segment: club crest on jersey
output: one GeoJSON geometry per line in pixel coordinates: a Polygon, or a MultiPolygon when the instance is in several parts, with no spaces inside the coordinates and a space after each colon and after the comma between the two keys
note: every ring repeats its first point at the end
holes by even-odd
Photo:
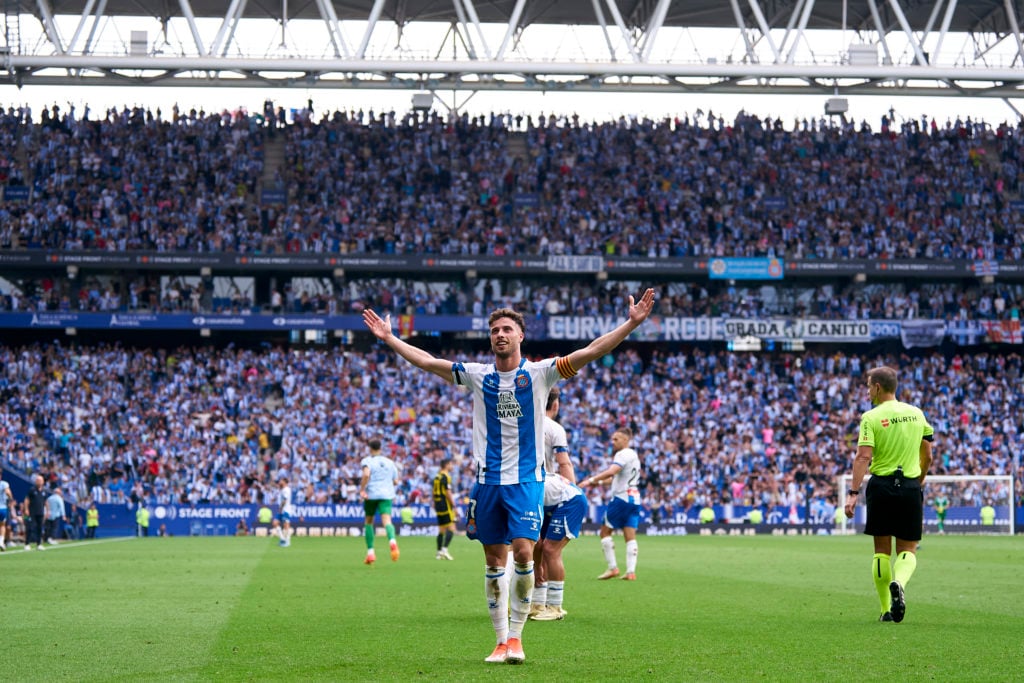
{"type": "Polygon", "coordinates": [[[530,380],[527,374],[520,374],[516,376],[515,382],[516,386],[521,389],[525,388],[530,385],[530,380]]]}
{"type": "Polygon", "coordinates": [[[523,413],[521,407],[515,397],[514,392],[508,391],[498,392],[496,410],[498,419],[511,418],[523,418],[523,413]]]}

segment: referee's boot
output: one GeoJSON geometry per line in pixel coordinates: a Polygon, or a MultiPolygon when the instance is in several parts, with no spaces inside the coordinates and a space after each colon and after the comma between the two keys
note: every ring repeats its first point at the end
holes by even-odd
{"type": "Polygon", "coordinates": [[[894,580],[889,585],[891,600],[890,612],[892,616],[892,620],[897,623],[901,622],[904,618],[906,609],[904,591],[903,587],[899,582],[894,580]]]}

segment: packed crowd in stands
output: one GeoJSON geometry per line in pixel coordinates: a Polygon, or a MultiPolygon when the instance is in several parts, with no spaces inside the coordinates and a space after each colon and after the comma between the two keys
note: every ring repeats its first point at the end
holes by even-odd
{"type": "MultiPolygon", "coordinates": [[[[884,119],[877,128],[829,119],[783,122],[743,114],[729,122],[709,114],[662,121],[635,119],[587,124],[577,117],[396,115],[358,112],[234,112],[111,110],[101,114],[51,108],[37,120],[27,108],[0,110],[0,249],[482,254],[593,254],[652,257],[763,256],[804,259],[1022,259],[1020,206],[1024,125],[884,119]],[[269,144],[283,146],[283,163],[265,168],[269,144]],[[263,202],[272,190],[283,203],[263,202]]],[[[56,345],[0,348],[0,458],[22,472],[43,472],[75,501],[275,502],[271,481],[284,471],[300,486],[300,501],[356,500],[358,466],[368,438],[381,434],[406,474],[399,503],[426,499],[435,465],[447,455],[460,462],[454,488],[465,495],[470,485],[468,398],[426,375],[404,372],[392,354],[345,351],[179,349],[168,351],[56,345]]],[[[956,474],[1006,474],[1022,440],[1020,357],[1014,354],[871,359],[851,354],[762,357],[683,349],[644,357],[628,349],[564,385],[562,415],[581,474],[594,472],[608,459],[611,427],[629,423],[647,468],[645,495],[649,508],[717,502],[795,504],[835,500],[835,476],[849,470],[857,419],[866,405],[860,379],[865,368],[882,360],[904,367],[903,397],[924,406],[938,433],[936,472],[956,474]]],[[[366,306],[403,313],[480,314],[505,303],[535,314],[595,315],[614,312],[627,284],[519,280],[439,283],[354,277],[328,292],[286,284],[263,302],[241,286],[218,292],[212,279],[155,277],[43,280],[1,292],[0,310],[357,312],[366,306]]],[[[853,283],[842,287],[794,285],[760,288],[706,282],[660,284],[658,313],[664,315],[803,315],[827,318],[1019,318],[1024,295],[1020,285],[997,283],[853,283]]]]}
{"type": "MultiPolygon", "coordinates": [[[[134,350],[115,345],[67,346],[55,344],[0,348],[0,453],[6,465],[26,474],[40,472],[74,502],[151,503],[276,503],[275,480],[286,474],[298,489],[298,502],[357,502],[360,465],[369,438],[379,436],[404,472],[397,503],[429,501],[432,477],[444,456],[456,460],[453,489],[465,497],[474,475],[469,443],[471,412],[469,397],[426,373],[410,373],[387,351],[180,348],[172,350],[134,350]]],[[[865,369],[883,362],[901,367],[901,399],[923,406],[937,433],[933,474],[1011,474],[1013,458],[1023,447],[1021,359],[1019,355],[865,357],[848,353],[760,356],[691,349],[642,355],[626,347],[562,385],[562,415],[579,477],[599,471],[610,460],[610,433],[618,426],[630,426],[645,467],[644,502],[653,511],[706,504],[835,505],[837,476],[850,471],[860,413],[869,407],[863,385],[865,369]]]]}
{"type": "Polygon", "coordinates": [[[25,106],[0,112],[0,186],[25,188],[0,206],[0,248],[255,252],[507,254],[601,254],[651,257],[774,256],[787,258],[932,259],[1022,259],[1019,203],[1024,123],[989,126],[976,121],[883,120],[878,127],[826,118],[797,121],[787,129],[779,120],[740,113],[732,122],[712,114],[657,121],[639,119],[587,123],[575,116],[441,115],[302,110],[289,120],[245,112],[110,110],[103,114],[51,107],[38,121],[25,106]],[[266,147],[271,138],[283,147],[284,162],[264,169],[266,147]],[[267,189],[284,203],[263,203],[267,189]]]}
{"type": "MultiPolygon", "coordinates": [[[[512,306],[534,315],[609,315],[621,310],[621,302],[649,284],[609,280],[604,282],[503,279],[484,279],[470,284],[463,280],[430,283],[421,279],[368,277],[327,285],[321,280],[299,278],[272,292],[266,301],[255,300],[251,278],[223,278],[221,287],[202,277],[141,276],[125,283],[123,296],[119,279],[112,276],[91,276],[82,280],[41,278],[18,286],[0,281],[0,312],[140,312],[345,314],[359,313],[365,308],[411,315],[481,315],[500,306],[512,306]]],[[[652,283],[658,292],[657,315],[691,317],[753,317],[786,316],[844,320],[869,319],[1019,320],[1024,306],[1024,285],[1006,281],[980,285],[977,281],[908,283],[879,281],[841,285],[793,282],[745,285],[720,281],[652,283]]]]}

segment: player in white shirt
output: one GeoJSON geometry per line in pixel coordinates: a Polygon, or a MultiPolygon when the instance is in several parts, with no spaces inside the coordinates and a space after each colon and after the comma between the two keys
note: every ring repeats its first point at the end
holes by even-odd
{"type": "Polygon", "coordinates": [[[626,428],[620,428],[613,433],[612,440],[614,454],[612,463],[605,470],[580,482],[580,486],[588,486],[611,480],[610,499],[599,534],[608,569],[597,578],[605,580],[618,576],[620,572],[616,562],[613,535],[614,529],[622,529],[626,544],[626,574],[621,578],[632,581],[636,580],[638,549],[636,538],[636,530],[639,523],[641,507],[641,496],[638,488],[641,466],[639,456],[635,450],[629,447],[633,432],[626,428]]]}
{"type": "Polygon", "coordinates": [[[483,543],[485,559],[485,593],[497,644],[485,661],[519,664],[526,660],[520,637],[531,607],[534,578],[533,549],[540,535],[543,512],[544,480],[543,421],[548,392],[558,381],[574,376],[583,366],[608,354],[650,315],[654,302],[654,289],[647,289],[637,303],[629,296],[628,320],[567,356],[533,362],[523,359],[521,345],[525,338],[525,322],[522,315],[511,309],[501,308],[489,315],[488,324],[493,363],[459,363],[441,359],[394,336],[389,315],[382,319],[372,309],[364,309],[363,321],[375,337],[416,367],[432,373],[453,384],[469,387],[473,395],[473,455],[477,465],[477,481],[470,496],[466,526],[467,536],[483,543]],[[509,588],[503,579],[511,545],[515,576],[509,588]]]}
{"type": "Polygon", "coordinates": [[[371,453],[361,461],[362,474],[359,492],[364,504],[365,521],[364,528],[364,536],[367,548],[367,554],[364,560],[364,564],[371,565],[376,561],[374,546],[375,529],[374,524],[376,515],[379,514],[389,541],[391,560],[398,561],[400,553],[392,520],[392,504],[396,494],[396,484],[400,473],[395,462],[381,453],[381,440],[374,438],[367,442],[371,453]]]}
{"type": "Polygon", "coordinates": [[[0,480],[0,551],[5,551],[6,547],[7,521],[9,508],[13,500],[13,497],[10,490],[10,486],[8,482],[0,480]]]}
{"type": "Polygon", "coordinates": [[[575,483],[575,471],[569,455],[565,429],[555,419],[559,410],[560,391],[555,387],[549,394],[544,422],[544,438],[546,476],[544,490],[544,519],[541,532],[541,539],[534,552],[536,576],[530,619],[544,621],[561,620],[568,614],[563,608],[565,573],[562,551],[569,541],[579,536],[588,504],[584,493],[575,483]]]}
{"type": "Polygon", "coordinates": [[[279,537],[279,545],[282,547],[289,547],[292,533],[290,522],[291,517],[294,513],[292,498],[292,491],[287,474],[279,477],[279,513],[277,518],[278,524],[271,532],[279,537]]]}

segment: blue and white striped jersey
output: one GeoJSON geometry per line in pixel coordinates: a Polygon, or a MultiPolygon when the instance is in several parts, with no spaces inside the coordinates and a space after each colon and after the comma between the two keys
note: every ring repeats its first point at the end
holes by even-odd
{"type": "Polygon", "coordinates": [[[468,363],[452,363],[453,383],[467,387],[472,391],[474,399],[473,432],[473,454],[477,464],[477,482],[484,484],[504,485],[544,481],[544,420],[548,392],[564,376],[556,364],[557,358],[536,362],[522,360],[514,371],[498,372],[494,364],[468,363]]]}

